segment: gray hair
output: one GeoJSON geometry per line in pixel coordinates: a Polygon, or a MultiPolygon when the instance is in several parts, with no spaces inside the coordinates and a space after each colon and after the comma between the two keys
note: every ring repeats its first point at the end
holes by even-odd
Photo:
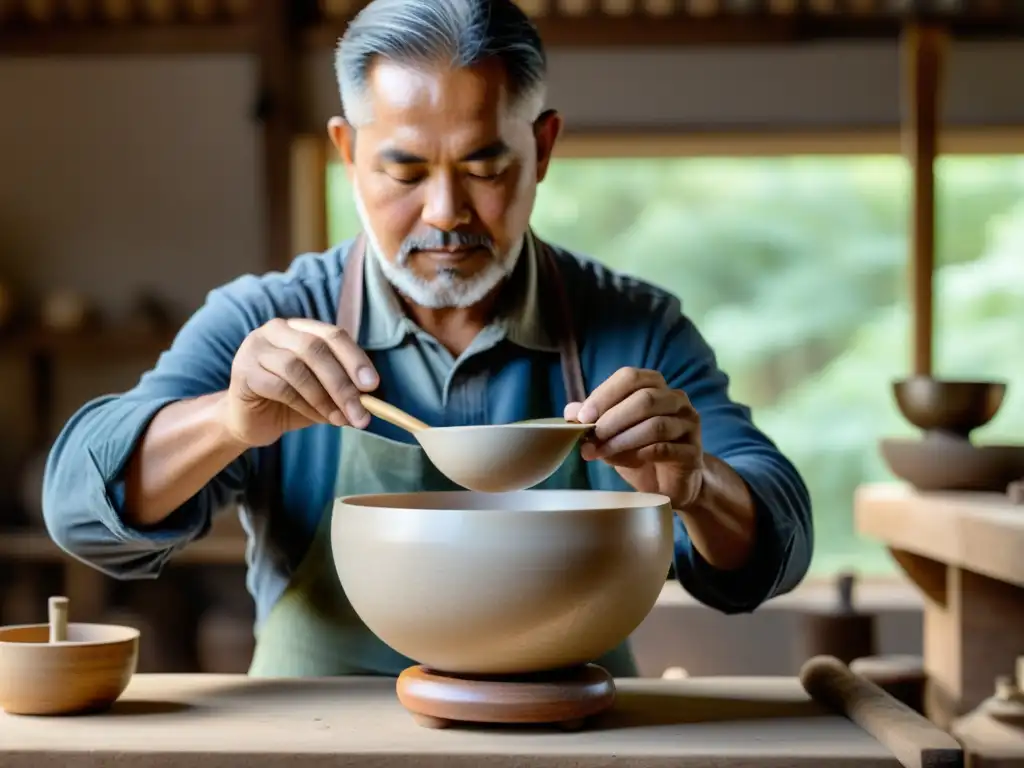
{"type": "Polygon", "coordinates": [[[497,57],[504,66],[508,80],[512,105],[531,122],[540,115],[545,103],[547,64],[543,44],[534,25],[513,0],[372,0],[350,23],[338,46],[335,63],[344,116],[356,128],[372,119],[364,95],[370,67],[376,57],[409,64],[445,64],[459,68],[471,67],[491,57],[497,57]]]}

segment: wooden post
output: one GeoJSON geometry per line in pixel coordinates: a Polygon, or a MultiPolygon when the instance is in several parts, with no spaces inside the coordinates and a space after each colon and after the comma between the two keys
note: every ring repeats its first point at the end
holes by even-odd
{"type": "Polygon", "coordinates": [[[295,130],[297,106],[296,26],[294,12],[296,4],[283,0],[261,0],[255,6],[258,31],[257,50],[259,61],[259,89],[256,110],[262,129],[262,145],[266,263],[270,270],[285,270],[293,257],[292,221],[291,144],[295,130]]]}
{"type": "Polygon", "coordinates": [[[911,308],[913,374],[931,376],[933,371],[933,290],[935,251],[935,210],[934,169],[940,120],[940,92],[947,41],[945,29],[915,23],[905,27],[902,39],[904,74],[904,152],[912,170],[911,248],[909,256],[909,281],[911,308]]]}
{"type": "Polygon", "coordinates": [[[326,172],[330,159],[328,138],[318,135],[301,135],[293,139],[291,156],[292,168],[291,220],[292,224],[292,254],[324,251],[328,246],[327,176],[326,172]]]}

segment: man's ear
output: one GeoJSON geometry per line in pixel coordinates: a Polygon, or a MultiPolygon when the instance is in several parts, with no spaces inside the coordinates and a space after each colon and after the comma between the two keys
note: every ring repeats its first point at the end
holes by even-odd
{"type": "Polygon", "coordinates": [[[542,181],[546,175],[553,152],[554,147],[563,125],[563,120],[556,110],[547,110],[540,115],[534,124],[534,131],[537,153],[537,178],[538,182],[542,181]]]}
{"type": "Polygon", "coordinates": [[[354,164],[356,133],[355,129],[342,117],[334,116],[328,122],[328,135],[347,171],[351,174],[354,164]]]}

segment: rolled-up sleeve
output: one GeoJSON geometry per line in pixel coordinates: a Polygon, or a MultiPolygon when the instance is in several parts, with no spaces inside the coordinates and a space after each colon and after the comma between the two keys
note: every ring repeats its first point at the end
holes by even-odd
{"type": "Polygon", "coordinates": [[[794,589],[808,572],[813,551],[813,525],[809,493],[797,469],[765,434],[754,425],[748,408],[730,400],[727,375],[718,367],[713,351],[692,322],[680,313],[676,303],[665,319],[665,333],[655,335],[650,366],[662,372],[671,387],[685,391],[700,416],[704,451],[724,461],[746,482],[756,506],[756,528],[753,553],[744,567],[726,572],[709,565],[692,544],[680,519],[676,519],[676,573],[683,587],[702,603],[728,614],[751,612],[769,599],[794,589]]]}
{"type": "Polygon", "coordinates": [[[155,578],[174,551],[207,533],[215,512],[239,500],[246,485],[251,459],[247,453],[232,463],[162,523],[149,529],[132,528],[123,521],[124,469],[154,416],[169,403],[227,389],[234,353],[251,329],[260,324],[245,299],[253,290],[253,278],[243,278],[210,293],[204,305],[184,325],[169,348],[130,392],[100,397],[85,404],[63,427],[48,455],[43,484],[43,515],[49,535],[64,551],[117,579],[155,578]]]}

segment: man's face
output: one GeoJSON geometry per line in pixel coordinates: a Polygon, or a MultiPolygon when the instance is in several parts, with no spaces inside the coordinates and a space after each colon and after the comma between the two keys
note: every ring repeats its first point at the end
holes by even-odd
{"type": "Polygon", "coordinates": [[[431,308],[472,306],[489,294],[514,267],[529,221],[538,181],[543,178],[560,125],[557,115],[547,115],[535,124],[510,108],[504,70],[497,60],[469,69],[412,67],[381,59],[370,70],[366,97],[372,120],[356,130],[339,120],[331,121],[330,134],[348,168],[364,229],[373,242],[387,277],[414,303],[431,308]]]}

